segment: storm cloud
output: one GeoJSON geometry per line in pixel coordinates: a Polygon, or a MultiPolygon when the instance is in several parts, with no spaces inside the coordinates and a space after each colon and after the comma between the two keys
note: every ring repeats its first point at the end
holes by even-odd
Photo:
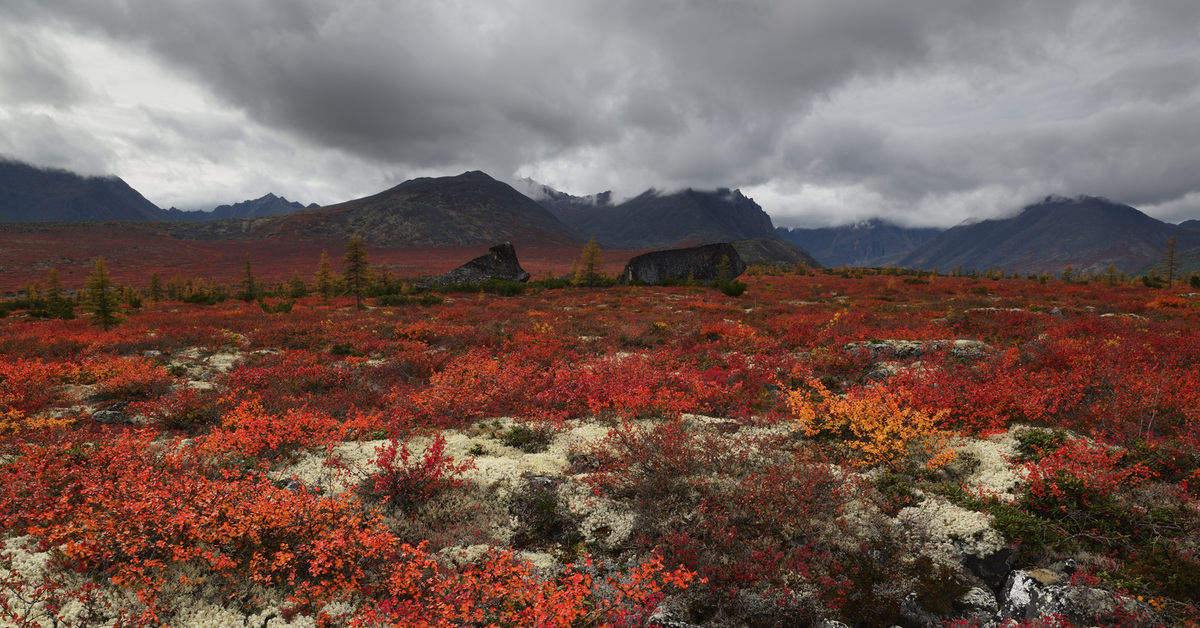
{"type": "Polygon", "coordinates": [[[1005,214],[1048,194],[1107,196],[1171,221],[1200,217],[1200,6],[1192,0],[1133,2],[882,0],[530,0],[391,2],[376,0],[11,0],[0,7],[0,153],[32,163],[120,175],[161,206],[207,207],[273,192],[304,202],[330,203],[375,192],[406,178],[481,169],[508,181],[524,175],[577,195],[606,190],[629,196],[645,189],[740,187],[768,210],[778,224],[815,226],[880,216],[911,225],[951,225],[966,218],[1005,214]]]}

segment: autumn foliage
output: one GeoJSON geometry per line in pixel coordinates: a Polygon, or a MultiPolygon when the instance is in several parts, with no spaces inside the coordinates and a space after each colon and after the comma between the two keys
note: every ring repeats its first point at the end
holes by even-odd
{"type": "Polygon", "coordinates": [[[162,625],[214,607],[246,617],[310,618],[320,626],[637,626],[663,603],[686,609],[696,623],[732,617],[786,626],[833,618],[859,625],[901,624],[907,599],[950,613],[968,578],[914,549],[896,514],[934,497],[989,517],[1024,569],[1077,557],[1082,582],[1155,601],[1155,612],[1178,623],[1195,622],[1200,586],[1200,326],[1200,299],[1130,286],[923,275],[912,283],[896,274],[854,269],[824,272],[762,271],[746,277],[747,293],[735,298],[706,287],[529,286],[519,296],[449,292],[436,301],[356,299],[317,289],[284,312],[237,300],[120,304],[117,327],[14,313],[0,321],[0,613],[18,626],[61,615],[60,625],[162,625]],[[963,453],[966,439],[1025,438],[1026,454],[1007,461],[1016,483],[1006,495],[990,494],[964,481],[982,462],[963,453]],[[523,429],[545,435],[555,446],[526,452],[503,438],[523,429]],[[302,480],[296,469],[318,467],[349,489],[302,480]],[[414,537],[459,517],[478,526],[414,537]],[[567,438],[591,425],[603,435],[588,442],[567,438]],[[970,340],[982,349],[963,352],[953,341],[970,340]],[[518,521],[521,535],[494,533],[518,521]],[[549,555],[554,568],[529,562],[549,555]]]}

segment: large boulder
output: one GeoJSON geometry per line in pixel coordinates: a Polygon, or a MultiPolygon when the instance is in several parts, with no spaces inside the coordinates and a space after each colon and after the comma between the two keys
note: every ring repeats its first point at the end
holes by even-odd
{"type": "Polygon", "coordinates": [[[477,284],[492,279],[499,279],[522,282],[530,280],[530,274],[520,267],[513,244],[506,242],[490,247],[488,253],[476,258],[457,268],[435,278],[432,283],[437,286],[460,284],[477,284]]]}
{"type": "Polygon", "coordinates": [[[629,260],[620,278],[622,283],[637,281],[647,284],[658,284],[668,279],[683,280],[691,279],[704,282],[722,279],[730,280],[742,274],[747,267],[736,249],[730,243],[715,243],[696,247],[656,251],[636,256],[629,260]],[[720,277],[722,260],[729,259],[728,276],[720,277]]]}
{"type": "Polygon", "coordinates": [[[1115,625],[1123,618],[1131,625],[1158,625],[1161,619],[1147,606],[1127,596],[1096,588],[1066,584],[1045,584],[1049,582],[1067,582],[1063,578],[1051,579],[1037,572],[1050,570],[1036,570],[1032,572],[1012,571],[1002,592],[1004,601],[996,620],[1034,620],[1049,616],[1062,616],[1079,626],[1102,625],[1115,625]]]}

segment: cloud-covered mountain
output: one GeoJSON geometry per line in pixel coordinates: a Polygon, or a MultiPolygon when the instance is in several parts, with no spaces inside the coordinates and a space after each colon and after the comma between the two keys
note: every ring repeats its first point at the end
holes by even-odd
{"type": "Polygon", "coordinates": [[[0,160],[0,222],[52,222],[162,220],[164,212],[118,177],[86,177],[63,170],[38,168],[15,161],[0,160]]]}
{"type": "Polygon", "coordinates": [[[899,260],[898,266],[946,271],[960,266],[965,270],[1005,269],[1009,271],[1059,273],[1068,265],[1082,272],[1102,272],[1110,263],[1123,272],[1135,272],[1159,260],[1171,235],[1176,234],[1178,250],[1183,251],[1200,245],[1200,229],[1189,224],[1174,225],[1157,220],[1132,207],[1097,197],[1083,196],[1072,198],[1051,196],[1039,203],[1027,206],[1016,217],[981,221],[948,229],[899,260]]]}
{"type": "Polygon", "coordinates": [[[587,197],[574,197],[545,187],[541,204],[586,238],[593,238],[603,247],[632,249],[665,248],[686,242],[705,241],[729,241],[759,238],[777,239],[770,217],[759,205],[738,190],[720,189],[709,191],[688,189],[673,193],[661,193],[652,189],[614,206],[609,192],[587,197]]]}
{"type": "Polygon", "coordinates": [[[831,267],[849,266],[856,267],[886,266],[891,265],[923,243],[936,236],[943,230],[934,228],[906,228],[877,219],[873,219],[848,226],[820,228],[777,228],[777,233],[784,239],[807,251],[822,264],[831,267]]]}

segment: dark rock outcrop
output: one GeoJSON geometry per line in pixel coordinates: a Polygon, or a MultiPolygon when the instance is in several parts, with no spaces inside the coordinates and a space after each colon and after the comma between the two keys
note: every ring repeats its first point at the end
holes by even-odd
{"type": "Polygon", "coordinates": [[[802,264],[810,268],[821,268],[821,264],[805,251],[792,243],[777,239],[767,238],[755,238],[751,239],[734,241],[730,243],[737,251],[747,265],[757,264],[766,266],[787,267],[794,267],[798,264],[802,264]]]}
{"type": "Polygon", "coordinates": [[[717,243],[697,247],[656,251],[636,256],[630,259],[621,275],[620,280],[624,283],[639,281],[646,284],[658,284],[668,279],[680,280],[713,281],[719,279],[734,279],[745,271],[746,265],[734,247],[728,243],[717,243]],[[729,262],[728,277],[720,277],[722,261],[727,258],[729,262]]]}
{"type": "Polygon", "coordinates": [[[530,274],[521,268],[513,245],[508,242],[490,247],[488,253],[472,260],[463,265],[440,276],[433,280],[432,285],[477,284],[488,280],[497,279],[524,282],[530,280],[530,274]]]}

